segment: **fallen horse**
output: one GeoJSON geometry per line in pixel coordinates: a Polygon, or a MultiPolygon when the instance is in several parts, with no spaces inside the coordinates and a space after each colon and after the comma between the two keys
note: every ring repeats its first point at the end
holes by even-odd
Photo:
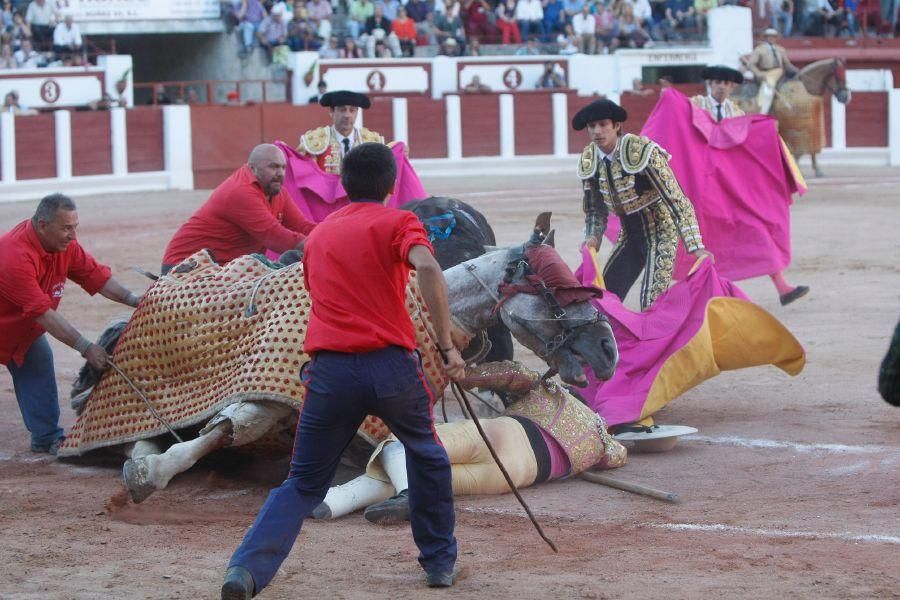
{"type": "MultiPolygon", "coordinates": [[[[141,389],[158,414],[179,431],[203,426],[196,438],[172,445],[163,453],[159,438],[167,433],[166,427],[118,373],[106,372],[94,388],[87,373],[78,386],[76,397],[84,401],[78,418],[59,454],[63,457],[80,455],[95,449],[119,446],[129,457],[122,470],[131,499],[139,503],[213,450],[231,446],[256,446],[287,454],[303,392],[298,372],[307,359],[301,350],[310,304],[300,264],[278,269],[253,256],[242,257],[220,268],[203,251],[191,257],[155,283],[123,331],[114,351],[112,360],[141,389]]],[[[604,317],[587,301],[598,292],[590,288],[553,287],[554,277],[541,275],[565,265],[554,249],[541,243],[549,228],[548,217],[528,243],[517,247],[492,251],[445,272],[453,321],[468,337],[502,320],[516,339],[558,370],[563,381],[575,385],[586,385],[586,366],[601,380],[611,377],[619,360],[612,332],[604,317]]],[[[415,326],[425,374],[438,395],[447,385],[424,304],[412,277],[406,303],[415,326]]],[[[378,419],[367,418],[358,435],[373,445],[385,439],[389,432],[378,419]]]]}

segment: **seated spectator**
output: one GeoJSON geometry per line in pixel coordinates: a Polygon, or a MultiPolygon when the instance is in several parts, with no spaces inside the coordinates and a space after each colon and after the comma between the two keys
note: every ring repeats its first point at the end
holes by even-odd
{"type": "Polygon", "coordinates": [[[544,70],[538,81],[536,87],[539,89],[553,89],[564,88],[566,87],[566,83],[563,77],[557,70],[555,64],[551,62],[544,63],[544,70]]]}
{"type": "Polygon", "coordinates": [[[707,26],[707,15],[710,10],[718,6],[718,0],[694,0],[693,5],[694,8],[698,33],[702,36],[707,26]]]}
{"type": "Polygon", "coordinates": [[[619,45],[631,48],[636,48],[651,47],[653,44],[649,35],[636,20],[633,14],[631,4],[625,5],[624,13],[618,22],[618,35],[619,45]]]}
{"type": "Polygon", "coordinates": [[[45,66],[46,62],[46,58],[41,54],[34,51],[31,39],[25,38],[22,42],[20,49],[14,54],[18,68],[36,68],[45,66]]]}
{"type": "Polygon", "coordinates": [[[581,12],[582,8],[586,4],[586,0],[563,0],[563,8],[567,22],[571,22],[574,16],[581,12]]]}
{"type": "Polygon", "coordinates": [[[331,19],[333,12],[330,0],[309,0],[306,5],[307,15],[310,21],[315,24],[317,36],[324,40],[331,38],[331,19]]]}
{"type": "Polygon", "coordinates": [[[18,66],[11,45],[7,43],[3,43],[0,47],[0,69],[16,69],[18,66]]]}
{"type": "Polygon", "coordinates": [[[489,16],[492,11],[490,4],[485,0],[463,0],[462,5],[462,18],[468,35],[482,35],[490,38],[494,36],[495,32],[494,28],[490,22],[489,16]]]}
{"type": "Polygon", "coordinates": [[[439,52],[439,55],[454,57],[458,57],[461,56],[461,50],[459,45],[454,37],[446,37],[441,44],[439,52]]]}
{"type": "Polygon", "coordinates": [[[557,37],[557,43],[559,47],[558,54],[565,55],[572,55],[577,54],[579,50],[577,45],[578,39],[573,30],[571,24],[566,24],[564,33],[560,33],[557,37]]]}
{"type": "Polygon", "coordinates": [[[408,0],[405,6],[406,11],[409,18],[418,25],[424,22],[429,11],[427,3],[423,0],[408,0]]]}
{"type": "Polygon", "coordinates": [[[162,83],[159,83],[154,86],[151,98],[148,104],[153,105],[169,105],[174,103],[172,98],[167,95],[165,87],[162,83]]]}
{"type": "Polygon", "coordinates": [[[366,23],[365,33],[360,37],[360,43],[365,45],[366,51],[366,55],[371,58],[377,56],[376,47],[379,42],[395,56],[400,56],[401,52],[399,40],[392,30],[392,24],[383,14],[384,9],[382,5],[376,3],[373,16],[368,19],[366,23]]]}
{"type": "Polygon", "coordinates": [[[511,42],[520,45],[522,40],[519,27],[515,17],[516,13],[516,0],[500,0],[497,7],[496,22],[496,27],[500,30],[502,44],[508,44],[511,42]]]}
{"type": "Polygon", "coordinates": [[[555,33],[560,34],[565,34],[566,14],[561,0],[543,0],[543,28],[545,36],[551,36],[555,33]]]}
{"type": "Polygon", "coordinates": [[[267,14],[261,0],[242,0],[235,14],[235,18],[238,23],[238,29],[242,46],[238,54],[244,59],[251,54],[253,50],[257,32],[267,14]]]}
{"type": "Polygon", "coordinates": [[[466,93],[487,93],[491,92],[491,88],[485,84],[480,81],[480,77],[478,75],[474,75],[470,83],[463,87],[463,91],[466,93]]]}
{"type": "Polygon", "coordinates": [[[580,12],[572,18],[572,28],[577,40],[579,52],[584,54],[591,55],[596,54],[597,44],[596,32],[597,28],[595,18],[590,12],[590,6],[584,4],[580,12]]]}
{"type": "Polygon", "coordinates": [[[692,0],[666,0],[665,16],[660,25],[661,36],[668,40],[675,40],[682,39],[687,31],[695,29],[696,25],[695,13],[692,0]]]}
{"type": "Polygon", "coordinates": [[[616,16],[610,7],[605,5],[598,5],[598,12],[595,16],[595,20],[597,27],[596,31],[598,42],[603,48],[603,53],[607,54],[615,51],[619,44],[618,33],[618,21],[616,16]]]}
{"type": "Polygon", "coordinates": [[[435,33],[438,43],[443,44],[447,39],[452,38],[456,41],[455,52],[462,52],[465,47],[465,29],[461,18],[459,15],[459,2],[454,2],[445,13],[438,14],[434,21],[435,29],[435,33]],[[456,10],[452,10],[454,6],[456,10]]]}
{"type": "Polygon", "coordinates": [[[53,39],[54,28],[56,24],[56,20],[53,8],[47,0],[35,0],[29,4],[25,14],[25,21],[31,29],[32,34],[35,45],[40,49],[49,49],[52,43],[53,39]]]}
{"type": "Polygon", "coordinates": [[[397,14],[397,18],[393,21],[391,26],[393,35],[396,35],[401,47],[402,56],[410,57],[414,54],[416,43],[417,33],[415,23],[408,15],[404,7],[399,7],[397,14]]]}
{"type": "Polygon", "coordinates": [[[365,58],[365,54],[361,47],[358,46],[352,36],[347,35],[344,39],[344,44],[339,53],[339,57],[342,58],[354,59],[365,58]]]}
{"type": "Polygon", "coordinates": [[[447,3],[443,0],[434,0],[431,5],[432,5],[432,10],[436,15],[447,14],[447,3]]]}
{"type": "Polygon", "coordinates": [[[429,46],[439,45],[442,39],[438,37],[438,30],[435,19],[435,13],[430,11],[426,15],[426,20],[422,23],[417,25],[417,32],[420,40],[424,40],[424,43],[429,46]]]}
{"type": "Polygon", "coordinates": [[[646,31],[652,35],[652,33],[655,28],[655,22],[653,14],[653,8],[649,0],[633,0],[631,3],[633,10],[633,14],[639,25],[641,25],[646,31]]]}
{"type": "Polygon", "coordinates": [[[807,0],[806,5],[806,14],[804,31],[807,35],[820,36],[825,36],[830,34],[832,26],[840,24],[842,19],[829,0],[807,0]]]}
{"type": "Polygon", "coordinates": [[[385,17],[392,22],[397,18],[398,10],[401,5],[399,0],[375,0],[375,6],[381,6],[385,17]]]}
{"type": "Polygon", "coordinates": [[[291,50],[295,52],[304,51],[316,51],[320,48],[321,44],[315,32],[315,25],[308,18],[304,11],[299,10],[295,10],[292,19],[287,26],[287,43],[291,50]]]}
{"type": "Polygon", "coordinates": [[[53,33],[53,52],[62,57],[69,56],[80,53],[82,48],[82,37],[78,25],[74,23],[73,16],[70,14],[65,17],[64,22],[57,24],[53,33]]]}
{"type": "Polygon", "coordinates": [[[309,98],[308,104],[318,104],[319,100],[327,91],[327,84],[324,80],[320,80],[317,85],[317,94],[309,98]]]}
{"type": "Polygon", "coordinates": [[[13,90],[6,94],[1,112],[8,112],[17,115],[21,115],[21,116],[37,114],[37,111],[28,108],[19,103],[19,96],[17,91],[13,90]]]}
{"type": "Polygon", "coordinates": [[[340,58],[339,40],[334,34],[328,38],[328,43],[319,48],[319,57],[325,59],[333,59],[340,58]]]}
{"type": "Polygon", "coordinates": [[[857,22],[856,15],[858,11],[858,0],[842,0],[842,7],[843,21],[839,27],[837,34],[840,35],[845,29],[850,37],[856,37],[857,33],[857,22]]]}
{"type": "MultiPolygon", "coordinates": [[[[188,86],[184,91],[184,95],[181,100],[181,104],[193,105],[201,103],[197,89],[192,86],[188,86]]],[[[119,100],[120,106],[126,106],[127,102],[122,95],[119,100]]]]}
{"type": "Polygon", "coordinates": [[[632,88],[623,91],[627,93],[639,96],[649,96],[654,94],[656,92],[652,89],[645,87],[641,78],[634,78],[632,82],[632,88]]]}
{"type": "Polygon", "coordinates": [[[15,11],[11,0],[3,0],[2,5],[2,9],[0,9],[0,31],[7,32],[12,29],[14,22],[13,20],[15,11]]]}
{"type": "Polygon", "coordinates": [[[269,9],[270,14],[278,8],[282,13],[282,20],[286,23],[290,21],[293,17],[294,7],[294,0],[279,0],[273,3],[269,0],[267,0],[265,6],[272,5],[269,9]]]}
{"type": "Polygon", "coordinates": [[[538,36],[542,39],[545,35],[543,20],[543,8],[541,0],[518,0],[515,9],[515,17],[518,23],[522,37],[538,36]]]}
{"type": "Polygon", "coordinates": [[[366,21],[374,15],[375,6],[370,0],[350,0],[349,18],[347,25],[349,31],[354,40],[358,39],[365,28],[366,21]]]}
{"type": "Polygon", "coordinates": [[[259,27],[256,34],[260,45],[265,51],[270,62],[271,62],[274,48],[286,44],[288,33],[287,24],[284,19],[284,8],[280,3],[273,7],[271,14],[266,17],[262,22],[259,27]]]}
{"type": "Polygon", "coordinates": [[[538,45],[538,41],[536,37],[531,37],[527,39],[526,45],[522,46],[516,50],[515,55],[520,56],[531,56],[540,55],[541,51],[538,45]]]}
{"type": "Polygon", "coordinates": [[[771,22],[772,28],[779,32],[784,37],[790,37],[792,30],[793,22],[794,4],[793,0],[769,0],[769,11],[771,14],[771,22]]]}
{"type": "Polygon", "coordinates": [[[24,39],[33,40],[32,29],[25,20],[24,16],[19,12],[15,12],[13,16],[13,25],[9,33],[12,40],[13,48],[17,50],[21,48],[22,43],[24,39]]]}
{"type": "Polygon", "coordinates": [[[467,56],[482,56],[480,44],[480,38],[476,37],[472,37],[469,42],[465,54],[467,56]]]}

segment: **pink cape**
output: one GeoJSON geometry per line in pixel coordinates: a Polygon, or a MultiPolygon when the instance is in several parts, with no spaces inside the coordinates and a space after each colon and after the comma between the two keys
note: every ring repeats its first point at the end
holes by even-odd
{"type": "MultiPolygon", "coordinates": [[[[785,269],[791,261],[790,222],[789,210],[794,192],[804,193],[806,189],[795,163],[781,141],[774,118],[758,114],[726,119],[717,124],[708,112],[692,104],[686,96],[673,89],[665,89],[641,132],[672,155],[669,163],[683,190],[694,205],[705,247],[715,255],[717,272],[728,279],[739,280],[776,273],[785,269]]],[[[680,244],[675,271],[675,278],[684,278],[694,261],[680,244]]],[[[618,219],[610,215],[609,239],[615,240],[619,230],[618,219]]]]}
{"type": "MultiPolygon", "coordinates": [[[[284,186],[306,218],[315,222],[320,222],[328,215],[348,204],[348,200],[338,175],[322,172],[313,156],[301,154],[295,149],[282,141],[274,142],[285,153],[287,164],[284,186]]],[[[387,205],[391,207],[398,207],[408,201],[428,197],[415,171],[403,152],[404,147],[403,143],[397,143],[392,148],[398,167],[398,173],[394,193],[387,205]]]]}
{"type": "MultiPolygon", "coordinates": [[[[666,361],[695,337],[706,319],[707,304],[713,297],[722,296],[747,300],[745,294],[733,283],[720,277],[709,260],[703,260],[695,272],[660,296],[650,308],[643,312],[635,312],[625,307],[615,294],[606,290],[601,298],[590,300],[600,312],[608,317],[615,336],[619,352],[619,362],[614,376],[606,382],[600,382],[588,371],[589,387],[579,391],[590,408],[605,418],[610,426],[638,421],[655,380],[666,361]]],[[[596,278],[596,264],[588,249],[583,248],[583,263],[576,273],[584,285],[590,285],[596,278]]]]}

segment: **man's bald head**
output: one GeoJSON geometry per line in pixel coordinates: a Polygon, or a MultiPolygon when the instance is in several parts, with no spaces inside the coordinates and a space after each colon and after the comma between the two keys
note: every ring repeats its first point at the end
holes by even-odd
{"type": "Polygon", "coordinates": [[[282,151],[276,146],[272,144],[260,144],[253,148],[248,159],[248,166],[256,177],[267,196],[274,196],[280,192],[284,179],[286,164],[286,160],[282,151]]]}

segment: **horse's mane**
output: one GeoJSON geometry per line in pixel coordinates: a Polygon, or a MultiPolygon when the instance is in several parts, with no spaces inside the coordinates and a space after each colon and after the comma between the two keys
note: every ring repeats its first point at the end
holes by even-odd
{"type": "Polygon", "coordinates": [[[830,58],[816,61],[799,70],[798,78],[803,84],[808,93],[815,96],[822,96],[825,92],[826,83],[833,73],[835,63],[840,59],[830,58]]]}
{"type": "Polygon", "coordinates": [[[447,269],[455,265],[485,253],[485,246],[491,246],[496,244],[494,233],[487,221],[481,213],[466,203],[451,198],[441,197],[432,197],[422,200],[409,201],[399,208],[412,211],[428,228],[430,219],[441,228],[449,226],[449,219],[441,219],[441,215],[452,214],[455,222],[452,226],[453,235],[444,239],[436,237],[432,241],[436,251],[436,256],[442,269],[447,269]]]}

